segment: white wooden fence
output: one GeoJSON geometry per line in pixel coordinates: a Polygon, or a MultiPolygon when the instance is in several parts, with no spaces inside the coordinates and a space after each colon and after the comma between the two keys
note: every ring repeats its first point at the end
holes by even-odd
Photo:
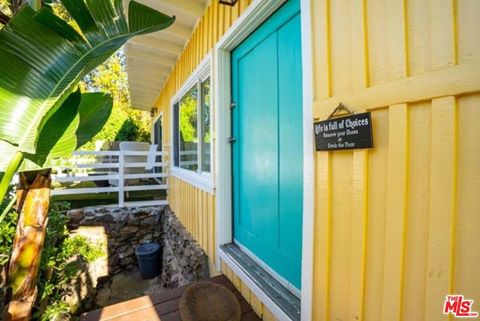
{"type": "Polygon", "coordinates": [[[144,191],[167,190],[168,186],[167,182],[168,172],[166,157],[166,152],[150,151],[79,151],[74,153],[73,157],[67,161],[67,164],[53,168],[54,172],[52,176],[54,182],[65,183],[101,181],[108,182],[109,186],[103,187],[75,188],[57,188],[52,190],[52,195],[71,195],[101,193],[118,193],[118,204],[112,204],[111,206],[127,207],[144,206],[165,205],[169,204],[167,200],[160,200],[129,202],[125,202],[125,193],[137,191],[144,191]],[[140,184],[147,179],[155,184],[140,184]],[[156,162],[160,156],[162,161],[156,162]]]}

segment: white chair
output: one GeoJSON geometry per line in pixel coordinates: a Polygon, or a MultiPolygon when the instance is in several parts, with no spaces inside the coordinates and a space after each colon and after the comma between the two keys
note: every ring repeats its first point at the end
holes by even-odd
{"type": "MultiPolygon", "coordinates": [[[[148,173],[152,172],[152,168],[149,164],[151,159],[148,155],[143,155],[139,156],[135,155],[124,155],[124,164],[133,163],[145,163],[146,167],[124,167],[124,175],[133,174],[137,174],[148,173]]],[[[145,142],[121,142],[119,145],[119,151],[143,151],[147,152],[152,150],[156,150],[156,145],[151,145],[145,142]]],[[[125,179],[125,185],[132,185],[140,183],[140,179],[125,179]]],[[[118,186],[118,180],[112,180],[108,182],[114,186],[118,186]]]]}

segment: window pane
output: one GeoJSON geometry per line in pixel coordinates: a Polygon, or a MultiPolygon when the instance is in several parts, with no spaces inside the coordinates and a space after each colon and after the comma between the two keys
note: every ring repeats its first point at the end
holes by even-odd
{"type": "Polygon", "coordinates": [[[197,125],[197,86],[194,86],[186,95],[181,98],[179,112],[179,127],[180,131],[179,140],[179,166],[185,169],[194,171],[198,171],[198,157],[197,146],[198,142],[197,125]]]}
{"type": "Polygon", "coordinates": [[[211,165],[210,148],[211,144],[210,121],[210,78],[209,78],[203,82],[201,87],[202,89],[202,108],[201,112],[202,130],[203,135],[202,140],[202,150],[201,148],[202,156],[202,171],[206,172],[210,172],[211,165]]]}

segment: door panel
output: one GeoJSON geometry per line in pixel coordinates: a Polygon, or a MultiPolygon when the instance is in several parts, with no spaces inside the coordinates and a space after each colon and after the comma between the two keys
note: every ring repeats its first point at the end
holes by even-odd
{"type": "Polygon", "coordinates": [[[279,247],[285,255],[290,255],[298,259],[302,244],[302,220],[298,219],[303,211],[303,140],[302,85],[302,75],[299,65],[301,65],[300,16],[299,14],[278,30],[278,51],[279,61],[288,62],[300,62],[298,66],[296,63],[282,63],[278,65],[279,95],[279,156],[280,160],[279,165],[279,208],[280,214],[279,247]],[[291,237],[292,234],[300,237],[291,237]]]}
{"type": "MultiPolygon", "coordinates": [[[[276,57],[271,60],[269,54],[277,48],[276,34],[273,34],[259,45],[255,50],[251,51],[238,61],[239,71],[239,95],[241,108],[239,108],[242,120],[239,124],[239,133],[236,137],[241,137],[238,142],[238,161],[242,172],[239,180],[240,195],[250,202],[241,202],[239,211],[238,220],[239,233],[248,233],[244,236],[248,239],[255,239],[262,231],[262,227],[269,223],[269,218],[275,214],[274,209],[268,204],[278,202],[277,192],[270,187],[276,186],[278,181],[278,156],[276,152],[278,148],[278,136],[268,134],[277,131],[277,79],[276,75],[277,69],[276,57]],[[262,126],[258,126],[258,120],[262,119],[262,126]],[[250,213],[256,213],[254,218],[250,213]]],[[[266,237],[273,239],[273,234],[268,231],[266,237]]]]}
{"type": "Polygon", "coordinates": [[[234,237],[236,242],[241,244],[287,281],[300,288],[303,194],[303,148],[301,48],[299,2],[290,0],[232,52],[232,96],[236,106],[232,112],[232,133],[237,139],[232,148],[233,177],[234,237]]]}

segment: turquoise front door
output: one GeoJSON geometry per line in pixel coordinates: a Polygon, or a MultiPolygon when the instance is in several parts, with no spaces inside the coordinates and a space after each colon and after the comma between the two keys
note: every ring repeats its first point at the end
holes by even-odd
{"type": "Polygon", "coordinates": [[[232,52],[232,98],[236,106],[232,110],[232,134],[236,139],[233,145],[233,184],[234,240],[246,249],[284,279],[300,290],[301,283],[302,217],[303,187],[302,88],[300,16],[299,0],[290,0],[285,4],[232,52]]]}

